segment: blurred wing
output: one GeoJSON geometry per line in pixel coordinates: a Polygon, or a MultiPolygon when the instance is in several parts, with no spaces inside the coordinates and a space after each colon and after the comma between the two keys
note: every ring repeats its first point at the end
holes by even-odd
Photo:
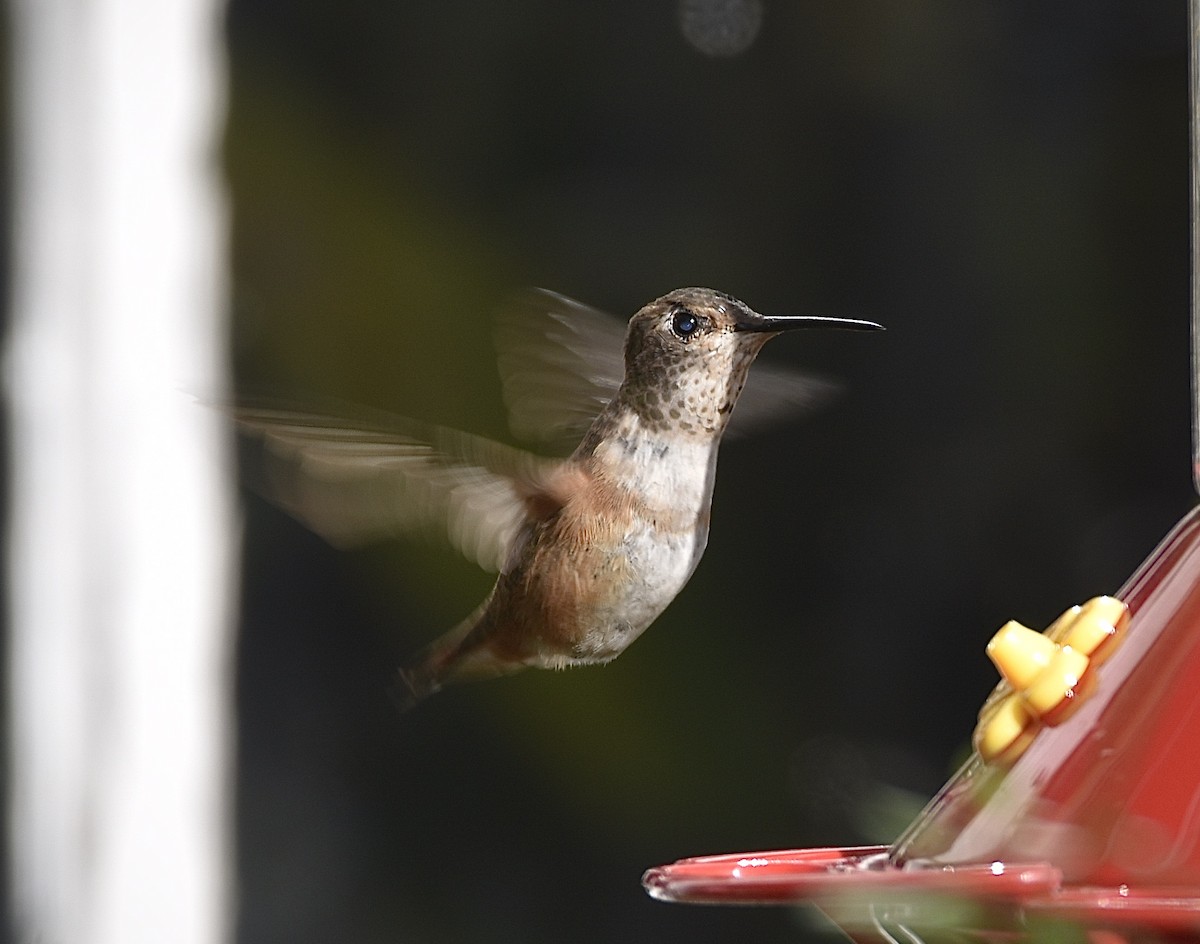
{"type": "MultiPolygon", "coordinates": [[[[496,338],[499,367],[511,431],[520,438],[572,447],[619,388],[623,376],[625,323],[601,311],[545,289],[533,289],[509,305],[498,316],[496,338]]],[[[727,435],[740,436],[817,408],[837,392],[837,384],[765,364],[753,366],[732,418],[727,435]]]]}
{"type": "Polygon", "coordinates": [[[545,488],[559,464],[476,436],[392,417],[374,417],[368,425],[329,416],[273,407],[244,406],[232,410],[240,432],[262,443],[264,491],[268,498],[335,545],[361,544],[415,531],[442,532],[456,549],[485,569],[498,572],[503,566],[514,539],[525,522],[532,503],[545,501],[545,488]]]}
{"type": "Polygon", "coordinates": [[[757,362],[750,370],[746,384],[734,410],[726,433],[726,437],[737,437],[756,433],[769,425],[803,415],[822,406],[838,392],[838,384],[811,376],[757,362]]]}
{"type": "Polygon", "coordinates": [[[625,324],[612,316],[548,290],[535,288],[502,310],[497,319],[496,340],[500,375],[512,433],[520,438],[573,445],[619,388],[623,376],[625,324]]]}

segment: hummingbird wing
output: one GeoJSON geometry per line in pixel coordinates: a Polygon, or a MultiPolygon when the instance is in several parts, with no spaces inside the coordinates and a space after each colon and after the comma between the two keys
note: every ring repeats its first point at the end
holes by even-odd
{"type": "Polygon", "coordinates": [[[235,407],[231,412],[241,432],[262,444],[262,491],[274,502],[334,545],[344,546],[368,543],[414,531],[441,532],[456,549],[488,571],[502,570],[514,540],[531,515],[543,514],[556,504],[553,485],[561,464],[477,436],[383,414],[352,420],[269,405],[235,407]]]}
{"type": "Polygon", "coordinates": [[[821,407],[836,395],[840,388],[836,382],[769,364],[756,364],[750,370],[746,383],[732,414],[725,436],[736,438],[757,433],[765,427],[801,416],[821,407]]]}
{"type": "MultiPolygon", "coordinates": [[[[604,312],[547,289],[534,289],[518,297],[501,311],[497,319],[496,342],[503,394],[513,435],[526,440],[548,442],[564,448],[573,445],[617,391],[623,379],[625,323],[604,312]]],[[[817,407],[837,391],[837,384],[794,371],[760,363],[752,369],[734,412],[727,435],[741,435],[817,407]]]]}
{"type": "Polygon", "coordinates": [[[573,445],[617,391],[623,378],[625,325],[608,314],[546,289],[535,289],[521,295],[499,312],[496,325],[496,346],[504,399],[513,435],[523,439],[573,445]]]}

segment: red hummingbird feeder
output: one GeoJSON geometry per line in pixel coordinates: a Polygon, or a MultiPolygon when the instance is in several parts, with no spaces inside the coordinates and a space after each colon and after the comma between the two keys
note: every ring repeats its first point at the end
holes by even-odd
{"type": "Polygon", "coordinates": [[[979,715],[974,754],[892,846],[740,853],[687,859],[648,871],[643,880],[651,895],[662,900],[704,903],[815,904],[859,942],[920,941],[950,931],[978,941],[1025,940],[1060,921],[1102,935],[1090,939],[1107,944],[1149,940],[1200,940],[1200,508],[1185,517],[1117,595],[1071,609],[1043,635],[1009,623],[988,647],[1006,676],[979,715]]]}
{"type": "MultiPolygon", "coordinates": [[[[770,851],[689,858],[645,872],[643,884],[655,899],[686,903],[811,904],[823,911],[856,942],[992,941],[1080,940],[1095,944],[1200,941],[1200,513],[1199,507],[1184,517],[1117,594],[1070,609],[1042,634],[1010,622],[998,632],[987,649],[1003,678],[980,712],[972,756],[891,846],[770,851]]],[[[1190,5],[1193,136],[1193,349],[1197,349],[1200,219],[1198,211],[1197,30],[1200,0],[1190,5]]]]}

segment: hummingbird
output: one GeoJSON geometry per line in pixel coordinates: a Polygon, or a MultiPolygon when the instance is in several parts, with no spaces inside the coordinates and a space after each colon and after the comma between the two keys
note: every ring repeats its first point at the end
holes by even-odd
{"type": "MultiPolygon", "coordinates": [[[[449,683],[505,675],[527,667],[552,669],[606,663],[620,655],[664,611],[692,576],[707,545],[718,449],[758,353],[769,339],[789,330],[815,328],[880,329],[874,322],[843,318],[761,315],[733,296],[712,289],[692,287],[673,290],[636,311],[627,325],[570,299],[545,290],[501,321],[499,362],[510,424],[519,435],[550,440],[582,436],[566,458],[548,458],[460,431],[359,410],[354,418],[293,410],[273,405],[246,405],[234,410],[241,431],[260,439],[269,458],[267,496],[334,545],[358,543],[418,528],[442,528],[458,550],[499,575],[492,590],[470,616],[418,652],[399,672],[395,699],[405,711],[449,683]]],[[[736,425],[750,425],[819,398],[827,386],[811,378],[765,365],[756,370],[736,425]]]]}

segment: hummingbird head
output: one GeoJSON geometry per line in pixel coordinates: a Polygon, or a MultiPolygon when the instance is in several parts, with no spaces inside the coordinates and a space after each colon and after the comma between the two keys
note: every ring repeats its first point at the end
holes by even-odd
{"type": "Polygon", "coordinates": [[[641,308],[630,320],[625,343],[625,376],[620,393],[645,423],[693,435],[710,435],[722,432],[744,385],[751,364],[768,339],[786,330],[817,327],[880,328],[876,323],[846,319],[803,316],[764,316],[730,295],[710,289],[693,287],[674,290],[641,308]]]}

